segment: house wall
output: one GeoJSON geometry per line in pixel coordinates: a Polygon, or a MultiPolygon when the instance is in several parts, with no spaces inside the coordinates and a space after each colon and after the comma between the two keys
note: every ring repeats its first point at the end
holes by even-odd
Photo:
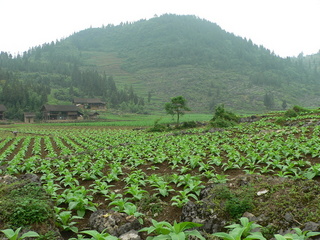
{"type": "Polygon", "coordinates": [[[34,123],[34,117],[25,117],[24,120],[25,123],[34,123]]]}
{"type": "Polygon", "coordinates": [[[77,120],[78,115],[77,112],[44,112],[44,119],[49,120],[77,120]]]}

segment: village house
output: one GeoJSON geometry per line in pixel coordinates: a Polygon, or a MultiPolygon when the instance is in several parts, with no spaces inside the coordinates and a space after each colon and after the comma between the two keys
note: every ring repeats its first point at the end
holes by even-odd
{"type": "Polygon", "coordinates": [[[81,115],[81,114],[78,107],[74,105],[53,105],[45,104],[41,109],[42,115],[44,120],[77,120],[81,115]]]}
{"type": "Polygon", "coordinates": [[[4,116],[6,110],[7,111],[6,107],[2,104],[0,104],[0,120],[4,120],[4,116]]]}
{"type": "Polygon", "coordinates": [[[106,103],[102,101],[100,100],[102,99],[92,98],[74,98],[73,103],[75,105],[81,108],[86,109],[96,110],[100,109],[101,110],[105,110],[106,108],[106,103]]]}
{"type": "Polygon", "coordinates": [[[36,115],[35,113],[27,112],[25,112],[24,115],[24,122],[27,123],[34,123],[36,115]]]}

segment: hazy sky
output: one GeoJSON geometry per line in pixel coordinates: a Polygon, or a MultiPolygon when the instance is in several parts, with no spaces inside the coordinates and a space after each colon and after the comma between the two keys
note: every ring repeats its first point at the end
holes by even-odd
{"type": "Polygon", "coordinates": [[[76,32],[91,27],[99,27],[110,24],[117,24],[127,21],[131,22],[139,20],[152,18],[155,14],[160,15],[166,13],[195,15],[216,23],[222,28],[237,35],[251,40],[256,44],[264,46],[282,57],[295,56],[302,52],[306,55],[316,53],[320,50],[320,0],[0,0],[0,51],[15,53],[26,51],[32,47],[66,37],[76,32]]]}

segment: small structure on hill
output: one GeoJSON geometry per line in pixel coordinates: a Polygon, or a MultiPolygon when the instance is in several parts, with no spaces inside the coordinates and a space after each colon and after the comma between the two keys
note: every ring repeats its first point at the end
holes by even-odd
{"type": "Polygon", "coordinates": [[[4,115],[6,110],[7,112],[7,108],[4,106],[6,105],[0,104],[0,120],[4,120],[4,115]]]}
{"type": "Polygon", "coordinates": [[[74,105],[53,105],[45,104],[41,109],[42,115],[44,120],[77,120],[80,116],[81,114],[78,107],[74,105]]]}
{"type": "Polygon", "coordinates": [[[24,115],[24,122],[27,123],[34,123],[36,115],[35,113],[29,112],[25,112],[24,115]]]}
{"type": "Polygon", "coordinates": [[[87,109],[98,110],[98,109],[105,110],[106,108],[106,103],[101,100],[102,99],[94,98],[74,98],[73,103],[75,105],[83,109],[87,109]]]}

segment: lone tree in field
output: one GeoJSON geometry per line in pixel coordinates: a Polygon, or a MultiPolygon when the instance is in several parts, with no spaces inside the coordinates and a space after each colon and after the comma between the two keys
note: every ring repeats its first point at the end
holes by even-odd
{"type": "Polygon", "coordinates": [[[182,116],[183,115],[185,111],[190,111],[190,110],[186,105],[186,101],[184,97],[182,96],[178,96],[171,99],[171,100],[172,101],[165,104],[165,109],[167,113],[168,114],[173,115],[171,116],[177,115],[177,124],[179,124],[180,116],[182,116]]]}

